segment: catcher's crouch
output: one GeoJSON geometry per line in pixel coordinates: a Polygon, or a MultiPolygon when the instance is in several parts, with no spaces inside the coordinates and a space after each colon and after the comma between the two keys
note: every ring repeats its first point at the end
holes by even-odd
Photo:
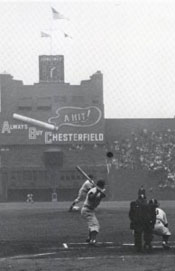
{"type": "Polygon", "coordinates": [[[96,237],[98,233],[100,228],[98,220],[96,217],[95,212],[95,208],[99,205],[101,200],[105,197],[104,190],[105,184],[104,180],[98,180],[97,183],[96,187],[93,188],[88,191],[90,192],[88,192],[82,208],[81,211],[81,215],[86,219],[88,224],[89,234],[88,238],[86,241],[90,243],[88,244],[95,245],[96,243],[96,237]]]}
{"type": "Polygon", "coordinates": [[[168,243],[169,238],[171,235],[171,233],[168,227],[168,222],[167,217],[165,211],[160,208],[160,203],[155,199],[151,199],[149,203],[154,206],[155,206],[156,210],[156,222],[154,226],[153,232],[155,235],[162,236],[162,245],[164,249],[169,249],[170,247],[168,243]]]}

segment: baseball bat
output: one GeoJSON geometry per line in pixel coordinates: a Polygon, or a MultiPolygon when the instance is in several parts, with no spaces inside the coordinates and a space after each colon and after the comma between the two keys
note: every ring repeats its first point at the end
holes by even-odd
{"type": "Polygon", "coordinates": [[[27,123],[35,125],[39,127],[40,127],[52,130],[56,130],[56,127],[52,124],[50,124],[46,122],[41,121],[28,117],[18,114],[14,113],[13,116],[13,118],[27,123]]]}
{"type": "MultiPolygon", "coordinates": [[[[86,173],[80,166],[76,166],[76,169],[87,179],[96,187],[97,187],[97,186],[94,182],[86,173]]],[[[98,187],[98,188],[101,192],[102,193],[103,193],[104,195],[105,189],[101,189],[98,187]]]]}
{"type": "Polygon", "coordinates": [[[76,166],[76,169],[87,179],[92,183],[94,184],[93,180],[89,177],[83,169],[82,170],[80,166],[76,166]]]}

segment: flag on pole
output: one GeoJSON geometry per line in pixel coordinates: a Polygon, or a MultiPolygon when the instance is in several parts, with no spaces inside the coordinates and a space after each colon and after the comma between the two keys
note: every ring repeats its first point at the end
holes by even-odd
{"type": "Polygon", "coordinates": [[[69,20],[69,19],[65,17],[65,16],[60,13],[55,9],[52,7],[51,6],[53,18],[55,20],[60,19],[64,19],[69,20]]]}
{"type": "Polygon", "coordinates": [[[44,32],[41,32],[41,37],[51,37],[51,35],[44,32]]]}
{"type": "Polygon", "coordinates": [[[64,37],[67,38],[71,38],[72,40],[72,37],[68,34],[64,32],[64,37]]]}

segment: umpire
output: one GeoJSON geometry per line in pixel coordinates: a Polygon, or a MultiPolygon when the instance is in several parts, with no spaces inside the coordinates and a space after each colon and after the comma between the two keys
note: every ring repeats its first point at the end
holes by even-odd
{"type": "Polygon", "coordinates": [[[134,241],[135,247],[137,252],[141,252],[143,248],[149,251],[153,248],[152,247],[151,243],[153,238],[153,230],[156,219],[156,214],[155,207],[150,205],[147,201],[145,197],[145,195],[140,194],[137,200],[130,203],[129,217],[130,219],[130,229],[134,231],[134,241]],[[144,242],[143,246],[142,247],[143,240],[144,242]]]}

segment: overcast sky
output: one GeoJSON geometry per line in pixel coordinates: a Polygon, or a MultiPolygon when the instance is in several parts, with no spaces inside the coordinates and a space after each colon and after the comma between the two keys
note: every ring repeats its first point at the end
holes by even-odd
{"type": "Polygon", "coordinates": [[[6,72],[18,79],[23,80],[24,84],[32,84],[38,82],[39,78],[38,71],[38,56],[44,54],[65,54],[65,81],[71,84],[80,84],[80,80],[85,80],[99,69],[104,74],[104,92],[105,114],[106,118],[172,118],[175,114],[175,0],[134,0],[96,1],[84,0],[74,1],[68,0],[52,2],[44,1],[4,1],[0,0],[0,73],[6,72]],[[51,6],[55,9],[70,20],[53,20],[51,6]],[[41,31],[49,34],[52,27],[52,49],[50,38],[40,38],[41,31]],[[73,38],[65,38],[64,33],[69,35],[73,38]]]}

